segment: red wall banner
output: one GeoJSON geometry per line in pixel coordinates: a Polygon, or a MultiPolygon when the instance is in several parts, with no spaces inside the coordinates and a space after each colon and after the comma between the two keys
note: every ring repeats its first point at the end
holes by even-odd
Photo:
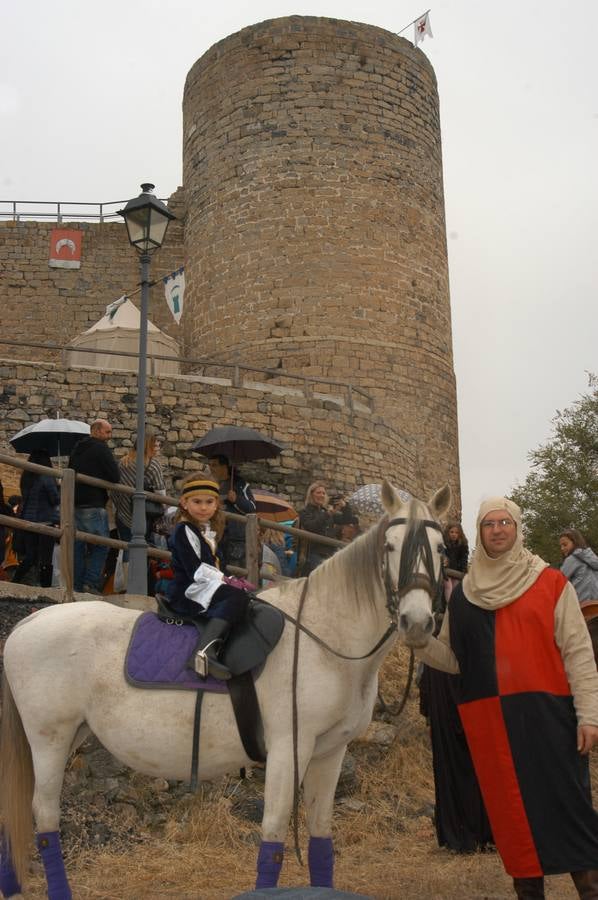
{"type": "Polygon", "coordinates": [[[50,238],[50,251],[49,266],[61,268],[80,268],[81,264],[82,232],[78,230],[57,228],[52,230],[50,238]]]}

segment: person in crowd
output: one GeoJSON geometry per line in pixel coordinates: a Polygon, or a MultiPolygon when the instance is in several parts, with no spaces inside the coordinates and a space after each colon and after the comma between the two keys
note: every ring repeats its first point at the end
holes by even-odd
{"type": "MultiPolygon", "coordinates": [[[[238,470],[232,466],[228,458],[222,455],[218,455],[208,459],[208,464],[213,477],[219,482],[221,503],[223,510],[227,512],[245,515],[256,512],[256,504],[250,487],[238,470]]],[[[227,520],[222,545],[222,553],[224,565],[229,565],[245,568],[246,564],[245,555],[245,527],[243,523],[227,520]]]]}
{"type": "MultiPolygon", "coordinates": [[[[18,561],[16,559],[12,550],[12,529],[9,527],[0,523],[0,579],[5,580],[9,577],[8,573],[18,561]]],[[[6,502],[4,495],[4,487],[0,480],[0,514],[11,517],[16,515],[10,502],[6,502]]]]}
{"type": "MultiPolygon", "coordinates": [[[[17,529],[12,529],[9,537],[10,547],[10,557],[15,569],[25,553],[25,544],[24,531],[17,529]]],[[[10,506],[15,517],[20,517],[22,509],[22,496],[14,494],[8,497],[8,505],[10,506]]]]}
{"type": "Polygon", "coordinates": [[[446,562],[446,568],[463,573],[467,572],[468,561],[469,557],[469,546],[461,524],[455,521],[448,524],[444,532],[444,538],[446,562]]]}
{"type": "MultiPolygon", "coordinates": [[[[83,437],[75,446],[69,458],[69,467],[79,474],[83,474],[114,483],[119,483],[120,476],[118,464],[108,444],[112,434],[112,426],[107,420],[99,419],[92,423],[89,436],[83,437]]],[[[105,537],[109,537],[109,524],[106,506],[108,499],[107,489],[90,485],[77,481],[75,488],[75,518],[77,530],[105,537]]],[[[96,594],[102,594],[103,570],[109,547],[76,540],[74,551],[74,587],[76,591],[84,591],[96,594]]]]}
{"type": "MultiPolygon", "coordinates": [[[[325,485],[321,482],[315,482],[309,486],[306,494],[305,505],[299,516],[299,528],[323,536],[333,538],[337,537],[333,516],[328,507],[328,497],[325,485]]],[[[330,557],[334,552],[334,547],[301,540],[299,547],[297,568],[299,576],[307,576],[324,560],[330,557]]]]}
{"type": "MultiPolygon", "coordinates": [[[[56,481],[52,476],[24,470],[19,481],[22,498],[21,519],[47,525],[57,525],[60,520],[59,506],[60,496],[56,481]]],[[[43,587],[51,587],[53,571],[52,559],[55,541],[52,537],[32,532],[23,532],[24,540],[24,554],[14,572],[13,581],[20,584],[32,568],[37,565],[38,569],[38,584],[43,587]]],[[[39,450],[31,453],[28,461],[48,468],[52,467],[51,459],[47,451],[39,450]]]]}
{"type": "MultiPolygon", "coordinates": [[[[145,435],[144,446],[144,490],[153,493],[165,494],[165,483],[162,467],[157,457],[162,444],[161,439],[153,429],[148,428],[145,435]]],[[[115,490],[111,495],[116,514],[116,525],[120,539],[127,542],[131,541],[132,530],[133,496],[115,490]]],[[[118,463],[120,478],[118,483],[135,488],[136,475],[137,440],[135,440],[133,446],[118,463]]],[[[156,516],[148,515],[146,508],[146,539],[149,540],[153,522],[162,517],[163,513],[162,508],[156,516]]],[[[125,550],[125,558],[128,562],[128,554],[125,550]]]]}
{"type": "Polygon", "coordinates": [[[276,530],[263,528],[260,532],[262,551],[262,577],[264,577],[263,566],[270,566],[275,574],[288,576],[288,564],[285,543],[285,533],[276,530]]]}
{"type": "MultiPolygon", "coordinates": [[[[420,712],[426,717],[430,730],[435,791],[435,826],[438,844],[458,853],[470,853],[480,849],[487,849],[493,842],[492,834],[457,707],[458,676],[448,674],[423,664],[419,681],[420,695],[420,712]]],[[[451,541],[459,549],[449,557],[449,567],[457,571],[466,571],[468,554],[461,551],[463,546],[467,549],[467,541],[460,525],[447,527],[445,546],[451,541]],[[453,537],[447,537],[453,530],[453,537]]],[[[445,604],[435,615],[437,635],[451,591],[459,583],[457,579],[446,577],[445,604]]]]}
{"type": "Polygon", "coordinates": [[[334,524],[336,528],[336,536],[341,540],[349,542],[355,538],[359,533],[359,518],[349,503],[344,496],[338,494],[331,497],[331,507],[334,524]]]}
{"type": "Polygon", "coordinates": [[[560,547],[564,560],[561,566],[561,571],[574,587],[579,601],[598,601],[598,557],[588,545],[581,532],[576,529],[572,528],[562,531],[559,537],[560,547]]]}
{"type": "MultiPolygon", "coordinates": [[[[286,561],[285,571],[283,573],[287,577],[295,577],[297,568],[297,553],[296,540],[293,535],[285,532],[283,535],[283,543],[286,561]]],[[[281,521],[280,524],[291,527],[298,527],[298,518],[281,521]]]]}
{"type": "Polygon", "coordinates": [[[520,507],[502,496],[482,502],[477,519],[477,546],[470,568],[461,585],[454,590],[439,633],[418,656],[428,664],[460,676],[456,686],[457,704],[497,848],[519,898],[544,898],[544,875],[570,872],[580,898],[598,897],[598,814],[592,806],[587,755],[598,739],[598,678],[591,642],[575,592],[563,574],[523,547],[520,507]]]}
{"type": "Polygon", "coordinates": [[[8,497],[8,503],[12,508],[13,512],[15,516],[20,514],[22,503],[22,499],[21,495],[17,495],[15,494],[8,497]]]}
{"type": "Polygon", "coordinates": [[[220,485],[209,472],[196,472],[186,477],[181,486],[179,520],[170,539],[172,578],[168,583],[168,601],[173,613],[202,621],[200,647],[195,656],[195,669],[203,677],[230,678],[230,671],[218,658],[221,648],[233,626],[244,618],[249,600],[247,592],[228,583],[221,570],[218,546],[224,532],[225,519],[220,507],[220,485]]]}

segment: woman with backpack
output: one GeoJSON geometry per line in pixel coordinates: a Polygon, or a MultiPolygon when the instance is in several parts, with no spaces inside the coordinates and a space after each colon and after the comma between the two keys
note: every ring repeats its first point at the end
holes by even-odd
{"type": "Polygon", "coordinates": [[[572,528],[562,531],[559,537],[559,543],[564,560],[561,566],[561,570],[574,587],[580,602],[591,601],[598,601],[598,557],[588,545],[585,539],[579,530],[572,528]]]}

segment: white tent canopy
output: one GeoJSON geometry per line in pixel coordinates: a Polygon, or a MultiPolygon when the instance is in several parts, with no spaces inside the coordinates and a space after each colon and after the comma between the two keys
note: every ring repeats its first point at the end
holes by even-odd
{"type": "MultiPolygon", "coordinates": [[[[139,345],[140,312],[130,300],[126,299],[121,305],[111,304],[104,316],[89,329],[72,340],[71,345],[74,349],[67,351],[67,365],[108,370],[138,371],[138,358],[119,355],[119,351],[138,353],[139,345]],[[112,351],[108,354],[93,352],[97,350],[112,351]]],[[[169,336],[148,320],[147,353],[148,351],[147,372],[155,375],[178,374],[180,370],[179,361],[152,359],[148,355],[154,353],[161,355],[179,356],[179,346],[175,339],[169,336]]]]}

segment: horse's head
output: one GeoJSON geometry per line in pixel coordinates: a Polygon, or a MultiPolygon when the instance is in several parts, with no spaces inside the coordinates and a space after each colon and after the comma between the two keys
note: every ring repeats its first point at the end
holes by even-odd
{"type": "Polygon", "coordinates": [[[443,547],[442,531],[437,519],[449,509],[452,494],[448,485],[438,490],[426,504],[418,500],[403,501],[397,491],[388,481],[384,481],[382,487],[382,501],[389,520],[384,531],[384,573],[389,611],[397,618],[399,635],[407,645],[414,648],[425,646],[433,632],[434,624],[434,605],[440,597],[443,587],[441,566],[443,547]]]}

